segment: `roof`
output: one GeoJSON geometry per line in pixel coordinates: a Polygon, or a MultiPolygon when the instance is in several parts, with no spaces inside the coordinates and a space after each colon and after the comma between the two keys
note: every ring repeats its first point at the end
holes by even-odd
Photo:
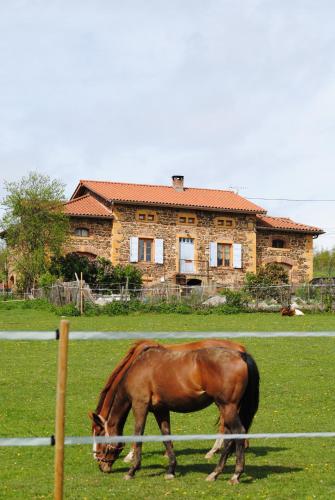
{"type": "Polygon", "coordinates": [[[323,234],[324,232],[323,230],[317,227],[311,226],[293,221],[289,218],[279,217],[273,217],[262,215],[257,215],[257,229],[266,229],[277,230],[298,232],[316,234],[323,234]]]}
{"type": "Polygon", "coordinates": [[[265,209],[249,201],[233,192],[234,191],[184,187],[183,191],[178,191],[171,186],[135,184],[88,180],[81,180],[77,188],[72,197],[74,199],[85,188],[94,193],[109,201],[121,202],[135,204],[140,204],[157,205],[225,211],[230,211],[248,213],[266,213],[265,209]]]}
{"type": "Polygon", "coordinates": [[[76,198],[64,204],[64,210],[66,214],[73,216],[80,216],[110,218],[112,217],[112,212],[103,204],[90,194],[86,194],[86,195],[76,198]]]}

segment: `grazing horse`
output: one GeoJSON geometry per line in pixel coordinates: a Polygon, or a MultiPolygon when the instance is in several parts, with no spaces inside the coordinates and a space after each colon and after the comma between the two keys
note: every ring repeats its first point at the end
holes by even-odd
{"type": "MultiPolygon", "coordinates": [[[[215,402],[220,410],[220,433],[247,433],[258,407],[259,397],[259,373],[256,364],[250,354],[220,347],[186,351],[170,351],[161,347],[150,346],[140,354],[123,375],[116,386],[103,390],[105,402],[108,398],[109,407],[104,404],[100,411],[91,414],[93,436],[121,436],[125,422],[131,408],[135,419],[134,435],[143,435],[148,411],[153,412],[163,435],[170,435],[170,411],[185,413],[198,411],[215,402]]],[[[213,482],[223,470],[229,454],[235,447],[236,457],[235,471],[230,483],[238,483],[244,468],[244,440],[233,441],[228,437],[225,441],[218,465],[206,479],[213,482]]],[[[102,472],[111,472],[113,464],[123,449],[123,443],[105,444],[94,442],[94,455],[102,472]]],[[[164,442],[169,458],[169,465],[166,479],[172,479],[175,473],[176,460],[171,441],[164,442]]],[[[135,460],[124,479],[132,479],[141,464],[142,443],[136,443],[135,460]]]]}
{"type": "MultiPolygon", "coordinates": [[[[110,404],[108,397],[105,402],[106,396],[111,389],[116,387],[117,384],[125,372],[138,356],[146,349],[151,346],[161,347],[173,351],[183,351],[194,350],[213,347],[223,347],[240,351],[241,352],[245,352],[245,347],[241,344],[225,339],[206,339],[198,341],[185,343],[165,344],[161,344],[153,340],[142,340],[135,342],[126,355],[119,363],[114,370],[107,381],[104,389],[101,394],[97,409],[98,414],[103,409],[108,408],[110,404]]],[[[210,459],[223,447],[223,439],[219,437],[215,442],[212,448],[207,453],[205,458],[210,459]]],[[[131,451],[125,456],[124,461],[126,463],[130,463],[134,457],[134,450],[135,446],[133,445],[131,451]]],[[[246,447],[248,444],[246,441],[246,447]]]]}

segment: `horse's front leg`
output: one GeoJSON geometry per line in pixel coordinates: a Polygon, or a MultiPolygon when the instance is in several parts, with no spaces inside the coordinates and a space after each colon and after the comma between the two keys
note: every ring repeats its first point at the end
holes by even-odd
{"type": "MultiPolygon", "coordinates": [[[[162,409],[154,411],[154,415],[159,426],[161,431],[162,435],[171,435],[170,419],[170,415],[168,410],[162,409]]],[[[175,471],[177,463],[173,447],[172,441],[164,441],[164,443],[169,460],[169,464],[167,472],[165,475],[165,479],[173,479],[175,476],[175,471]]]]}
{"type": "MultiPolygon", "coordinates": [[[[139,404],[134,403],[132,408],[135,421],[134,434],[136,436],[143,435],[147,416],[148,412],[148,404],[144,403],[139,404]]],[[[132,466],[124,477],[126,480],[133,479],[136,471],[140,469],[141,463],[142,443],[137,442],[134,446],[134,461],[132,466]]]]}

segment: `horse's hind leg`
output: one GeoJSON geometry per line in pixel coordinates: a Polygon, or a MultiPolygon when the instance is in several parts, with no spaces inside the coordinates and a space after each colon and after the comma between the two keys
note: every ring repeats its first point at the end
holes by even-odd
{"type": "MultiPolygon", "coordinates": [[[[144,403],[136,404],[132,406],[135,422],[134,435],[143,435],[144,430],[148,411],[148,405],[144,403]]],[[[134,450],[134,461],[132,466],[129,470],[127,474],[125,475],[125,479],[133,479],[136,471],[140,469],[141,461],[142,443],[136,442],[134,450]]]]}
{"type": "Polygon", "coordinates": [[[132,444],[131,447],[131,449],[128,454],[124,457],[123,461],[126,463],[131,463],[133,461],[135,452],[135,444],[132,444]]]}
{"type": "MultiPolygon", "coordinates": [[[[242,425],[235,405],[231,405],[220,408],[220,432],[223,432],[221,427],[224,420],[225,430],[229,433],[237,434],[245,432],[242,425]]],[[[239,482],[239,479],[244,469],[244,440],[235,440],[236,456],[236,461],[235,472],[230,481],[230,482],[234,484],[239,482]]],[[[224,441],[224,446],[218,465],[214,470],[207,478],[208,481],[214,481],[223,470],[229,455],[232,451],[234,446],[234,441],[228,439],[224,441]]]]}
{"type": "MultiPolygon", "coordinates": [[[[169,411],[160,409],[155,411],[154,414],[157,422],[160,428],[162,435],[168,435],[171,433],[170,422],[170,418],[169,411]]],[[[164,441],[164,443],[169,460],[169,464],[167,472],[165,476],[166,479],[173,479],[175,476],[176,463],[177,464],[172,442],[170,441],[164,441]]]]}

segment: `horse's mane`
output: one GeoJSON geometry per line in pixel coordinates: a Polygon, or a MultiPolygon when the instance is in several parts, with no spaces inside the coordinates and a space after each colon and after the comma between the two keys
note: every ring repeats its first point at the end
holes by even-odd
{"type": "Polygon", "coordinates": [[[138,357],[141,354],[147,349],[153,347],[161,347],[159,343],[155,341],[147,340],[139,340],[133,344],[122,360],[118,364],[113,371],[109,377],[103,389],[100,394],[98,404],[95,412],[99,414],[104,404],[108,393],[108,399],[111,403],[114,398],[116,389],[118,385],[129,368],[132,364],[138,357]]]}

